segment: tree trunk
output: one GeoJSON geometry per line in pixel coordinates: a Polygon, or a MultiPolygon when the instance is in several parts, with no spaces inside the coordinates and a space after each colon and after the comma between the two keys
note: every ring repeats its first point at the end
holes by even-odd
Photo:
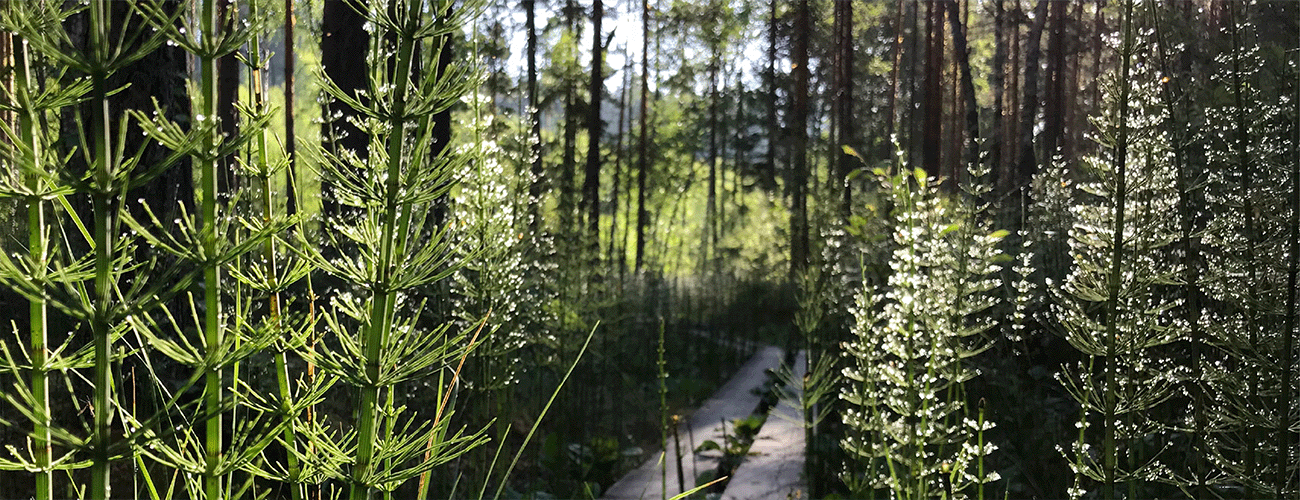
{"type": "Polygon", "coordinates": [[[1009,21],[1010,31],[1007,41],[1011,49],[1011,57],[1007,66],[1007,73],[1011,80],[1005,91],[1008,101],[1005,111],[1006,119],[1004,125],[1005,129],[1004,140],[1004,164],[999,176],[999,192],[1004,196],[1015,189],[1015,167],[1019,150],[1020,136],[1019,132],[1020,126],[1018,116],[1011,116],[1020,110],[1020,89],[1021,85],[1020,70],[1021,54],[1020,31],[1020,24],[1025,16],[1018,0],[1014,1],[1015,8],[1013,12],[1013,19],[1009,21]]]}
{"type": "MultiPolygon", "coordinates": [[[[1041,54],[1040,40],[1043,29],[1046,24],[1048,4],[1056,3],[1046,0],[1040,0],[1034,11],[1035,15],[1034,22],[1027,34],[1023,98],[1020,122],[1020,151],[1014,186],[1018,189],[1027,187],[1037,165],[1034,148],[1034,131],[1040,99],[1038,94],[1039,76],[1039,61],[1041,54]]],[[[1022,208],[1026,205],[1022,201],[1022,208]]]]}
{"type": "Polygon", "coordinates": [[[931,175],[939,175],[941,167],[941,148],[943,103],[942,84],[943,58],[943,34],[942,5],[937,5],[937,2],[926,2],[926,40],[925,87],[922,148],[923,168],[931,175]]]}
{"type": "MultiPolygon", "coordinates": [[[[967,144],[962,162],[968,166],[976,164],[979,160],[979,116],[969,58],[969,52],[964,24],[961,18],[956,0],[948,0],[947,4],[950,24],[952,28],[955,57],[959,66],[961,91],[964,98],[965,122],[967,144]]],[[[954,177],[954,183],[960,179],[954,177]]]]}
{"type": "Polygon", "coordinates": [[[853,100],[853,66],[854,62],[853,45],[853,2],[847,1],[834,2],[835,58],[835,96],[837,143],[833,151],[834,171],[831,177],[839,189],[841,194],[839,214],[845,222],[851,213],[852,201],[852,189],[848,177],[853,167],[854,157],[841,149],[856,140],[853,100]]]}
{"type": "Polygon", "coordinates": [[[623,69],[621,87],[619,93],[617,130],[615,139],[614,158],[615,162],[610,201],[610,219],[609,242],[607,261],[617,263],[618,270],[621,282],[625,267],[625,255],[622,251],[618,230],[619,201],[621,192],[624,188],[623,179],[624,134],[629,88],[631,82],[629,76],[632,68],[630,55],[625,46],[623,51],[625,56],[625,65],[623,69]]]}
{"type": "Polygon", "coordinates": [[[1044,162],[1050,162],[1061,146],[1064,134],[1065,92],[1067,73],[1065,66],[1065,39],[1067,35],[1065,27],[1068,6],[1066,2],[1051,2],[1049,17],[1052,35],[1049,40],[1046,81],[1046,92],[1044,108],[1044,122],[1043,145],[1044,162]]]}
{"type": "MultiPolygon", "coordinates": [[[[444,151],[450,144],[452,136],[452,124],[451,109],[449,108],[432,115],[433,131],[433,142],[428,154],[433,158],[441,157],[444,151]]],[[[430,51],[430,55],[438,58],[433,63],[433,78],[441,79],[443,74],[447,72],[454,58],[454,39],[450,33],[441,36],[437,40],[431,42],[437,45],[435,49],[430,51]]],[[[449,194],[444,192],[432,201],[432,213],[434,226],[441,228],[447,226],[449,214],[449,194]]],[[[445,19],[454,16],[453,7],[448,7],[443,15],[445,19]]]]}
{"type": "Polygon", "coordinates": [[[642,270],[645,255],[645,231],[649,221],[649,217],[646,206],[647,191],[646,187],[649,168],[648,150],[649,142],[647,118],[649,94],[648,87],[649,72],[648,57],[648,51],[650,35],[650,17],[649,0],[642,0],[642,66],[639,119],[640,133],[640,140],[638,146],[638,203],[636,229],[636,248],[634,268],[638,273],[642,270]]]}
{"type": "Polygon", "coordinates": [[[994,40],[995,48],[991,63],[992,67],[989,76],[989,80],[994,99],[991,129],[991,135],[988,148],[991,171],[995,177],[1002,167],[1002,144],[1004,140],[1003,128],[1004,122],[1005,67],[1006,63],[1006,43],[1004,34],[1005,12],[1003,0],[994,0],[994,40]]]}
{"type": "MultiPolygon", "coordinates": [[[[234,137],[238,132],[239,118],[234,104],[239,101],[240,72],[241,64],[233,52],[218,59],[217,86],[217,109],[221,133],[226,137],[234,137]]],[[[238,187],[239,179],[237,173],[235,156],[230,154],[220,160],[218,182],[218,191],[228,194],[233,193],[238,187]]],[[[232,29],[239,14],[237,7],[230,1],[218,2],[218,20],[225,26],[225,30],[232,29]],[[232,14],[232,8],[236,9],[232,14]]]]}
{"type": "MultiPolygon", "coordinates": [[[[577,233],[577,204],[575,199],[577,190],[576,179],[576,143],[579,124],[577,118],[579,105],[575,82],[568,78],[564,78],[564,111],[563,134],[559,189],[559,211],[560,229],[563,234],[572,236],[577,233]]],[[[567,0],[564,9],[565,25],[574,38],[580,38],[577,22],[579,9],[574,0],[567,0]]]]}
{"type": "Polygon", "coordinates": [[[538,82],[536,61],[537,47],[537,38],[535,22],[535,0],[522,0],[526,16],[527,58],[527,95],[529,107],[529,120],[531,125],[530,148],[531,179],[529,184],[528,221],[530,231],[534,236],[539,232],[541,219],[540,208],[544,185],[544,172],[541,152],[541,141],[540,104],[538,100],[538,82]]]}
{"type": "Polygon", "coordinates": [[[601,118],[601,104],[603,92],[603,79],[604,49],[602,45],[602,27],[603,9],[602,0],[593,0],[592,15],[593,30],[591,79],[589,88],[590,102],[588,110],[588,148],[582,202],[586,212],[588,231],[591,240],[590,245],[593,250],[593,258],[599,258],[600,221],[600,176],[601,164],[600,147],[603,130],[603,122],[601,118]]]}
{"type": "Polygon", "coordinates": [[[886,117],[886,136],[879,154],[880,158],[887,161],[893,157],[896,144],[900,139],[898,135],[898,114],[897,104],[899,100],[899,78],[902,61],[903,47],[905,30],[903,26],[905,9],[904,0],[898,0],[894,26],[896,33],[893,46],[892,65],[888,98],[888,113],[886,117]]]}
{"type": "Polygon", "coordinates": [[[295,106],[295,95],[294,91],[295,79],[295,29],[294,0],[284,0],[285,17],[284,22],[284,80],[283,85],[285,124],[285,153],[289,163],[286,169],[286,212],[290,217],[298,212],[297,199],[296,155],[295,106]]]}
{"type": "Polygon", "coordinates": [[[778,120],[777,77],[775,68],[777,56],[777,0],[771,0],[768,33],[769,40],[768,51],[768,66],[767,70],[768,78],[768,89],[767,93],[768,101],[767,145],[766,186],[771,190],[775,190],[777,186],[777,170],[776,166],[777,152],[777,144],[781,141],[780,132],[780,125],[778,120]]]}
{"type": "MultiPolygon", "coordinates": [[[[321,48],[321,65],[326,76],[345,93],[354,93],[368,89],[367,73],[357,69],[366,67],[366,56],[368,52],[369,36],[363,28],[365,21],[364,16],[355,10],[356,5],[346,0],[325,0],[323,8],[321,48]]],[[[336,154],[344,150],[351,150],[362,160],[368,157],[369,136],[350,122],[361,118],[358,112],[342,103],[332,99],[325,104],[323,115],[326,119],[323,128],[323,138],[327,148],[336,154]]],[[[342,209],[329,184],[322,184],[321,216],[333,218],[352,211],[342,209]]]]}
{"type": "Polygon", "coordinates": [[[806,188],[808,175],[807,150],[808,101],[810,72],[808,66],[811,23],[808,0],[798,0],[796,9],[796,23],[793,35],[794,80],[790,130],[793,136],[791,188],[792,204],[790,225],[791,231],[791,259],[790,276],[792,280],[808,264],[809,244],[806,188]]]}

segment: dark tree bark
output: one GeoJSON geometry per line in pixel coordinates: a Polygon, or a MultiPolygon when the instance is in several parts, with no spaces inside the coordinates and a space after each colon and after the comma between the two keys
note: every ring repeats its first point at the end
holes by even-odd
{"type": "Polygon", "coordinates": [[[649,222],[649,215],[646,206],[648,172],[650,168],[648,154],[649,141],[647,120],[649,95],[648,87],[649,71],[648,59],[650,32],[650,17],[649,0],[642,0],[642,68],[640,92],[640,112],[639,116],[640,136],[638,147],[638,175],[637,179],[638,199],[636,230],[636,236],[635,271],[639,273],[642,269],[644,263],[646,227],[649,222]]]}
{"type": "MultiPolygon", "coordinates": [[[[575,234],[578,225],[576,220],[577,210],[575,195],[577,190],[576,181],[576,142],[579,125],[578,121],[579,105],[575,82],[565,77],[564,88],[564,116],[562,153],[559,184],[559,220],[562,233],[570,235],[575,234]]],[[[580,10],[574,0],[568,0],[564,8],[565,24],[575,38],[578,38],[577,18],[580,10]]]]}
{"type": "MultiPolygon", "coordinates": [[[[973,165],[979,160],[979,118],[969,56],[965,27],[960,15],[960,10],[956,0],[947,0],[947,6],[949,22],[952,27],[952,34],[956,61],[959,67],[961,92],[964,102],[965,125],[967,142],[963,162],[966,166],[973,165]]],[[[959,177],[954,177],[954,184],[959,181],[959,177]]]]}
{"type": "Polygon", "coordinates": [[[295,115],[294,111],[295,95],[294,89],[295,81],[295,27],[294,0],[284,0],[285,17],[284,24],[284,81],[283,86],[285,109],[285,149],[289,164],[286,169],[286,213],[291,216],[298,212],[297,197],[295,115]]]}
{"type": "Polygon", "coordinates": [[[1044,161],[1049,163],[1061,145],[1064,133],[1065,93],[1067,74],[1065,56],[1065,39],[1069,36],[1066,32],[1067,2],[1050,2],[1049,19],[1052,34],[1048,42],[1047,66],[1045,79],[1046,91],[1044,106],[1044,130],[1042,138],[1044,161]]]}
{"type": "Polygon", "coordinates": [[[1007,39],[1011,49],[1011,56],[1007,66],[1007,73],[1011,81],[1004,92],[1008,100],[1005,110],[1004,137],[1004,161],[998,173],[999,193],[1004,196],[1014,190],[1016,185],[1016,164],[1020,141],[1020,122],[1017,116],[1011,116],[1020,110],[1020,64],[1021,58],[1020,25],[1025,16],[1018,0],[1013,3],[1015,7],[1006,23],[1010,29],[1007,39]]]}
{"type": "Polygon", "coordinates": [[[589,236],[592,240],[590,244],[595,251],[592,256],[598,258],[600,234],[599,222],[600,218],[600,179],[601,163],[600,148],[603,125],[600,112],[603,92],[603,80],[604,48],[602,44],[602,28],[603,6],[601,0],[594,0],[592,14],[593,31],[591,80],[589,88],[590,102],[587,118],[588,122],[588,143],[582,205],[586,213],[589,236]]]}
{"type": "Polygon", "coordinates": [[[808,179],[807,150],[808,101],[810,72],[808,66],[811,23],[808,0],[799,0],[796,4],[796,17],[793,36],[794,82],[792,96],[790,131],[793,137],[791,153],[792,157],[791,188],[792,205],[790,225],[791,233],[791,259],[790,276],[792,280],[808,265],[809,249],[808,221],[806,188],[808,179]]]}
{"type": "Polygon", "coordinates": [[[942,82],[944,42],[943,25],[943,7],[937,2],[926,2],[926,47],[924,112],[923,116],[922,165],[926,172],[932,175],[939,175],[941,167],[941,142],[943,106],[942,82]]]}
{"type": "Polygon", "coordinates": [[[903,25],[905,8],[903,0],[898,0],[897,4],[894,25],[896,32],[894,41],[892,58],[893,62],[890,77],[890,87],[888,97],[888,112],[886,118],[886,136],[880,152],[880,158],[887,161],[894,156],[895,141],[902,140],[897,137],[898,131],[898,113],[897,106],[900,90],[899,85],[900,69],[902,65],[902,59],[905,30],[903,25]]]}
{"type": "MultiPolygon", "coordinates": [[[[631,80],[630,76],[632,69],[631,58],[627,56],[623,70],[621,88],[619,92],[618,109],[619,113],[615,140],[614,157],[615,162],[614,167],[613,183],[610,200],[610,219],[609,242],[607,261],[617,263],[620,281],[622,281],[626,266],[625,252],[618,231],[618,217],[620,208],[619,203],[621,191],[625,189],[623,178],[624,137],[628,102],[631,80]]],[[[629,55],[625,46],[623,51],[625,55],[629,55]]]]}
{"type": "Polygon", "coordinates": [[[535,0],[522,0],[526,16],[527,57],[527,89],[531,128],[530,145],[530,165],[531,181],[529,185],[528,220],[530,232],[535,235],[539,232],[541,219],[540,206],[545,183],[541,146],[541,111],[538,96],[538,84],[536,60],[537,48],[537,38],[535,20],[535,0]]]}
{"type": "Polygon", "coordinates": [[[775,65],[777,57],[777,0],[771,0],[769,5],[770,13],[768,29],[767,78],[768,118],[767,127],[766,175],[765,182],[768,189],[775,190],[777,185],[777,170],[776,166],[777,156],[777,144],[781,141],[778,117],[778,102],[777,95],[778,89],[775,65]]]}
{"type": "Polygon", "coordinates": [[[991,129],[991,135],[988,148],[991,170],[995,176],[1002,170],[1002,153],[1004,138],[1003,130],[1004,124],[1005,67],[1006,63],[1006,42],[1004,34],[1005,17],[1004,0],[994,0],[993,4],[994,12],[994,39],[995,47],[991,63],[992,67],[989,77],[990,84],[994,99],[991,129]]]}
{"type": "MultiPolygon", "coordinates": [[[[434,158],[440,157],[450,144],[452,136],[452,124],[451,107],[432,115],[433,137],[433,142],[428,154],[434,158]]],[[[436,60],[431,61],[432,65],[432,77],[440,79],[449,69],[455,54],[455,47],[453,35],[449,33],[435,39],[435,46],[430,55],[432,60],[436,54],[436,60]]],[[[438,227],[445,227],[448,221],[449,213],[449,195],[445,193],[436,198],[432,203],[433,223],[438,227]]],[[[454,16],[453,7],[448,7],[443,15],[444,19],[454,16]]]]}
{"type": "Polygon", "coordinates": [[[853,2],[847,1],[834,2],[835,59],[834,100],[836,118],[837,146],[833,151],[833,160],[835,164],[833,179],[840,191],[841,196],[839,210],[841,218],[846,220],[851,213],[852,201],[852,188],[848,178],[850,172],[853,168],[854,157],[843,150],[841,146],[849,146],[856,138],[856,130],[854,118],[853,95],[854,88],[853,81],[853,2]]]}
{"type": "MultiPolygon", "coordinates": [[[[324,0],[322,20],[321,64],[325,74],[344,92],[355,93],[368,87],[367,73],[357,69],[367,67],[365,60],[369,44],[369,36],[363,28],[364,18],[349,0],[324,0]]],[[[368,155],[369,136],[349,121],[361,118],[358,113],[343,103],[331,100],[324,107],[325,122],[323,131],[326,147],[337,153],[343,150],[350,150],[364,160],[368,155]]],[[[343,216],[345,212],[327,183],[322,188],[322,216],[328,217],[343,216]]]]}
{"type": "MultiPolygon", "coordinates": [[[[240,73],[241,65],[237,58],[234,52],[217,59],[217,110],[221,133],[228,137],[234,137],[238,132],[239,118],[234,104],[239,100],[238,92],[240,83],[240,73]]],[[[218,190],[228,195],[238,189],[240,183],[233,154],[220,159],[218,178],[218,190]]],[[[218,2],[218,21],[226,26],[226,30],[231,29],[239,16],[238,8],[231,1],[218,2]]]]}
{"type": "Polygon", "coordinates": [[[1036,122],[1040,100],[1038,92],[1038,86],[1040,82],[1039,60],[1042,52],[1040,45],[1042,31],[1046,24],[1048,4],[1056,3],[1045,0],[1040,0],[1034,11],[1035,20],[1027,34],[1022,107],[1020,119],[1020,150],[1014,185],[1017,189],[1027,187],[1037,167],[1034,148],[1034,126],[1036,122]]]}

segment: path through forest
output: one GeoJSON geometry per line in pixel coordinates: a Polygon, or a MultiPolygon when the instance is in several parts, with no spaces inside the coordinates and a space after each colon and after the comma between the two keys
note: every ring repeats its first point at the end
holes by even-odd
{"type": "MultiPolygon", "coordinates": [[[[768,380],[767,370],[775,370],[783,358],[781,348],[767,346],[758,350],[740,370],[692,414],[684,425],[679,425],[675,441],[671,436],[664,456],[657,454],[618,481],[605,492],[603,498],[611,500],[652,499],[671,497],[694,486],[694,478],[701,472],[718,466],[720,452],[691,453],[694,448],[706,440],[723,443],[722,423],[751,415],[759,405],[761,392],[768,380]],[[682,456],[678,459],[679,448],[682,456]]],[[[738,481],[728,488],[724,498],[749,499],[769,498],[767,492],[774,494],[779,490],[781,495],[769,497],[784,499],[791,488],[803,490],[799,477],[803,461],[803,434],[799,425],[775,414],[798,415],[797,410],[782,403],[760,432],[751,451],[761,454],[750,456],[737,472],[738,481]],[[793,471],[793,477],[786,472],[776,476],[776,471],[793,471]],[[792,432],[785,427],[794,427],[798,432],[792,432]],[[789,442],[796,436],[798,443],[789,442]],[[763,482],[764,477],[774,481],[763,482]]]]}

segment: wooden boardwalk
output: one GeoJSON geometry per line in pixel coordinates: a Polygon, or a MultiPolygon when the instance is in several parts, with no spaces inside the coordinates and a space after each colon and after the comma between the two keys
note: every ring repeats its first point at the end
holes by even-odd
{"type": "MultiPolygon", "coordinates": [[[[698,473],[718,466],[719,451],[696,454],[689,451],[705,440],[723,443],[721,429],[722,423],[749,416],[757,409],[760,399],[755,390],[767,382],[766,370],[778,368],[783,356],[779,348],[769,346],[760,349],[736,374],[676,430],[683,455],[680,459],[682,475],[679,484],[676,447],[670,438],[666,455],[653,457],[609,488],[602,497],[609,500],[658,499],[671,497],[694,487],[694,479],[698,473]]],[[[738,500],[781,500],[806,497],[802,475],[804,460],[804,435],[802,421],[798,408],[783,402],[772,411],[750,450],[750,455],[734,474],[722,498],[738,500]]],[[[801,352],[794,366],[797,379],[803,379],[804,359],[801,352]]]]}
{"type": "MultiPolygon", "coordinates": [[[[783,401],[772,410],[750,449],[750,454],[734,474],[722,496],[722,500],[782,500],[807,498],[807,489],[803,476],[805,445],[805,436],[803,419],[798,407],[787,401],[783,401]]],[[[793,369],[795,380],[802,380],[806,370],[805,352],[801,351],[796,358],[793,369]]]]}
{"type": "Polygon", "coordinates": [[[626,475],[602,494],[602,498],[612,500],[656,499],[669,498],[682,492],[680,483],[688,490],[695,487],[695,474],[718,466],[718,451],[696,454],[690,450],[706,439],[722,443],[721,425],[724,420],[729,424],[732,420],[749,416],[756,410],[760,400],[754,389],[762,387],[768,379],[766,370],[777,368],[782,358],[782,352],[778,347],[761,347],[732,378],[697,409],[676,431],[682,453],[680,460],[681,479],[679,483],[676,447],[670,435],[665,454],[651,457],[639,467],[626,475]],[[666,466],[666,482],[663,475],[666,466]]]}

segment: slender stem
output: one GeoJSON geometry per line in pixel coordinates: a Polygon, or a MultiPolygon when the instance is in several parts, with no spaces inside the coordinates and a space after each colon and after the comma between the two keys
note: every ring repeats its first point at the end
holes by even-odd
{"type": "Polygon", "coordinates": [[[1103,498],[1111,500],[1115,499],[1115,487],[1118,458],[1116,438],[1117,410],[1116,378],[1118,347],[1119,296],[1121,291],[1126,199],[1126,173],[1128,130],[1127,121],[1130,109],[1128,101],[1130,86],[1124,83],[1129,81],[1133,48],[1133,0],[1124,2],[1124,33],[1121,48],[1121,69],[1118,102],[1118,132],[1116,141],[1113,166],[1116,178],[1114,198],[1114,216],[1110,274],[1107,281],[1105,356],[1105,401],[1103,411],[1103,455],[1103,498]]]}
{"type": "MultiPolygon", "coordinates": [[[[35,499],[40,500],[51,500],[53,496],[53,471],[49,470],[51,458],[50,406],[48,395],[47,305],[43,298],[29,299],[29,319],[31,374],[30,372],[32,398],[39,421],[35,422],[33,432],[33,459],[38,471],[35,475],[35,499]]],[[[15,94],[19,108],[18,117],[21,139],[24,145],[31,149],[33,168],[40,168],[40,145],[36,139],[36,111],[32,104],[30,93],[33,83],[26,43],[13,35],[11,46],[15,57],[14,66],[15,94]]],[[[36,196],[27,199],[28,223],[28,249],[35,272],[43,277],[47,272],[48,247],[46,237],[45,202],[36,196]]],[[[29,188],[37,192],[40,188],[41,178],[33,172],[26,180],[29,188]]]]}
{"type": "MultiPolygon", "coordinates": [[[[1234,105],[1235,150],[1237,166],[1239,170],[1242,205],[1242,214],[1244,219],[1245,259],[1247,274],[1246,286],[1248,298],[1243,305],[1250,352],[1257,360],[1260,353],[1259,344],[1257,308],[1258,301],[1257,290],[1259,286],[1257,270],[1256,253],[1255,206],[1252,193],[1253,179],[1249,156],[1249,134],[1245,107],[1243,87],[1246,83],[1242,80],[1241,36],[1236,3],[1228,2],[1232,31],[1232,82],[1234,105]]],[[[1243,453],[1244,471],[1255,471],[1257,464],[1256,443],[1259,443],[1259,429],[1255,424],[1246,423],[1247,444],[1243,453]]],[[[1247,374],[1248,408],[1260,409],[1259,370],[1254,366],[1241,366],[1247,374]]]]}
{"type": "Polygon", "coordinates": [[[111,211],[114,194],[112,187],[110,134],[108,104],[107,62],[108,56],[106,45],[108,38],[107,0],[97,0],[90,4],[90,50],[94,51],[94,60],[101,64],[91,72],[92,91],[91,120],[93,147],[90,162],[95,187],[91,197],[94,215],[93,230],[95,248],[94,311],[91,323],[94,356],[93,379],[95,390],[91,409],[94,420],[91,437],[92,457],[89,497],[95,500],[108,499],[110,492],[110,464],[109,443],[113,393],[111,373],[111,324],[108,316],[111,302],[112,243],[111,236],[114,215],[111,211]]]}
{"type": "MultiPolygon", "coordinates": [[[[222,397],[222,369],[212,364],[206,366],[203,407],[206,417],[205,424],[206,436],[204,446],[205,467],[202,476],[203,488],[208,499],[221,498],[221,479],[217,473],[221,463],[223,420],[218,412],[222,397]]],[[[195,161],[200,171],[200,185],[197,190],[202,200],[201,215],[202,227],[200,238],[205,254],[211,256],[216,255],[216,214],[218,190],[218,159],[210,152],[218,140],[213,134],[202,138],[204,149],[195,161]]],[[[207,262],[203,269],[205,306],[203,329],[204,344],[209,357],[223,345],[223,333],[219,320],[220,306],[220,287],[218,267],[215,262],[207,262]]],[[[209,53],[200,55],[199,62],[201,75],[199,108],[196,119],[201,127],[203,120],[217,121],[217,58],[209,53]]],[[[199,18],[201,36],[210,41],[218,39],[217,0],[202,0],[199,18]]],[[[217,127],[211,126],[206,129],[215,134],[217,127]]]]}
{"type": "MultiPolygon", "coordinates": [[[[381,356],[391,331],[396,295],[391,289],[392,279],[395,275],[394,256],[404,243],[409,224],[409,203],[398,201],[403,154],[402,149],[408,117],[404,117],[407,105],[406,96],[414,56],[415,39],[407,31],[398,34],[397,64],[393,73],[392,117],[389,121],[387,180],[382,226],[383,240],[378,261],[378,281],[373,285],[378,291],[371,308],[371,323],[364,346],[365,386],[361,387],[357,421],[358,441],[350,494],[351,500],[362,500],[369,497],[370,489],[366,483],[373,469],[372,462],[376,444],[376,421],[381,387],[377,383],[380,373],[381,356]],[[399,227],[398,212],[404,213],[399,227]]],[[[418,3],[412,2],[410,11],[402,22],[411,23],[419,18],[418,3]]]]}
{"type": "MultiPolygon", "coordinates": [[[[291,500],[302,500],[301,484],[302,480],[296,440],[296,425],[297,415],[292,414],[292,394],[286,353],[291,334],[285,327],[281,311],[281,298],[278,288],[273,290],[268,299],[269,319],[275,330],[282,333],[282,344],[276,351],[274,357],[276,379],[285,426],[282,430],[291,500]]],[[[270,226],[274,213],[275,204],[272,193],[271,171],[268,158],[267,130],[256,135],[256,164],[262,186],[263,223],[270,226]]],[[[262,68],[264,63],[261,57],[260,35],[250,39],[250,59],[256,62],[250,68],[250,85],[255,106],[260,110],[264,110],[266,105],[263,90],[262,68]]],[[[275,239],[267,237],[263,244],[265,275],[274,279],[278,275],[275,257],[275,239]]],[[[258,1],[250,0],[248,6],[250,17],[256,17],[260,7],[258,1]]],[[[286,109],[292,108],[292,101],[286,101],[286,109]]],[[[292,96],[291,91],[286,91],[286,96],[292,96]]]]}
{"type": "MultiPolygon", "coordinates": [[[[1296,130],[1292,145],[1293,160],[1291,168],[1290,233],[1288,256],[1288,276],[1285,329],[1283,333],[1280,361],[1282,365],[1281,382],[1281,392],[1276,403],[1278,420],[1276,430],[1279,439],[1274,497],[1283,499],[1290,479],[1294,478],[1293,465],[1291,461],[1293,432],[1291,428],[1292,416],[1293,367],[1295,363],[1294,352],[1294,331],[1296,327],[1297,303],[1297,276],[1300,272],[1300,129],[1296,130]]],[[[1300,76],[1293,84],[1293,116],[1300,116],[1300,76]]]]}

